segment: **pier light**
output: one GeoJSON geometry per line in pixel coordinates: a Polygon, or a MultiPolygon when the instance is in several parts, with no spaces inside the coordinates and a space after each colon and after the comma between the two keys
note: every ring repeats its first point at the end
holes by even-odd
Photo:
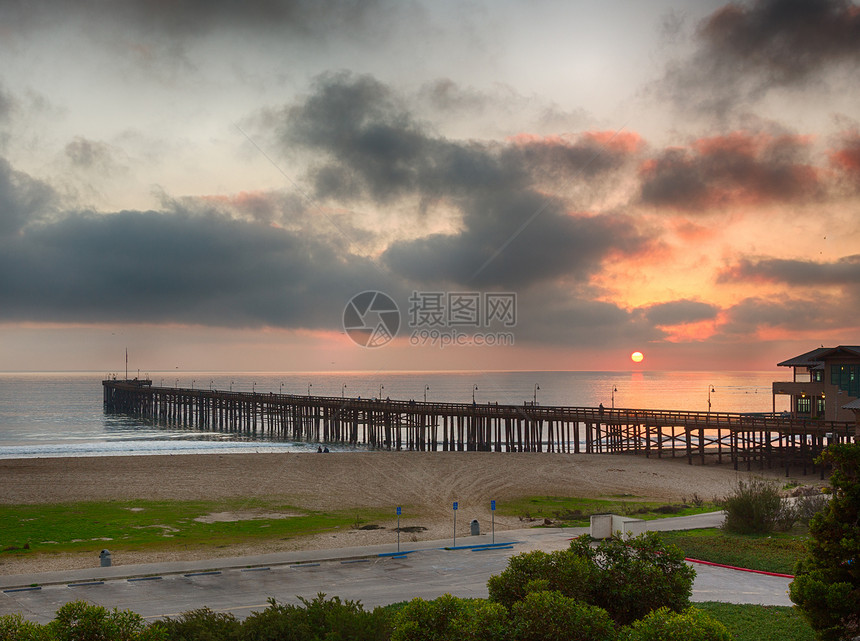
{"type": "Polygon", "coordinates": [[[163,387],[164,385],[164,380],[162,377],[160,381],[160,386],[163,387]]]}
{"type": "Polygon", "coordinates": [[[191,389],[193,390],[196,382],[196,379],[192,379],[191,389]]]}
{"type": "Polygon", "coordinates": [[[384,385],[380,385],[379,390],[378,400],[382,400],[382,394],[384,389],[384,385]]]}
{"type": "Polygon", "coordinates": [[[234,383],[234,381],[231,381],[230,386],[230,392],[232,392],[232,388],[234,383]]]}
{"type": "Polygon", "coordinates": [[[540,388],[539,384],[536,383],[534,386],[534,398],[533,396],[534,405],[537,406],[537,391],[541,389],[540,388]]]}
{"type": "Polygon", "coordinates": [[[179,379],[175,379],[175,388],[178,388],[179,379]]]}
{"type": "Polygon", "coordinates": [[[715,389],[713,385],[709,385],[708,392],[708,412],[712,411],[711,410],[711,393],[715,393],[715,389]]]}
{"type": "Polygon", "coordinates": [[[310,396],[312,385],[312,383],[308,383],[307,390],[307,395],[310,396]]]}
{"type": "Polygon", "coordinates": [[[255,391],[256,381],[252,382],[252,393],[255,393],[255,391]]]}
{"type": "Polygon", "coordinates": [[[427,400],[427,393],[430,389],[430,387],[429,385],[425,385],[424,390],[424,401],[426,404],[427,400]]]}
{"type": "Polygon", "coordinates": [[[279,394],[282,394],[283,392],[284,383],[282,382],[281,381],[279,388],[279,394]]]}
{"type": "Polygon", "coordinates": [[[214,380],[210,380],[209,385],[209,390],[212,391],[214,383],[214,380]]]}
{"type": "Polygon", "coordinates": [[[343,384],[342,387],[342,398],[345,398],[345,394],[346,384],[343,384]]]}
{"type": "Polygon", "coordinates": [[[478,386],[476,385],[473,386],[472,395],[472,403],[475,404],[476,402],[475,396],[475,392],[478,390],[478,386]]]}
{"type": "Polygon", "coordinates": [[[615,398],[615,394],[618,390],[617,391],[617,386],[613,386],[612,390],[611,391],[611,408],[615,409],[614,408],[615,398]]]}

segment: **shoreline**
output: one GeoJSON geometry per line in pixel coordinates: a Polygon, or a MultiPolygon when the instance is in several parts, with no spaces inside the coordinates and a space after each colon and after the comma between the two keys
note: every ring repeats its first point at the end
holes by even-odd
{"type": "MultiPolygon", "coordinates": [[[[334,452],[327,454],[305,453],[252,454],[193,454],[141,456],[111,456],[0,460],[0,476],[5,480],[0,505],[68,503],[80,501],[167,500],[276,499],[294,507],[311,510],[391,509],[392,518],[381,530],[343,530],[294,539],[218,548],[179,549],[157,552],[124,552],[113,557],[116,564],[199,559],[292,550],[323,549],[388,542],[396,525],[395,505],[420,516],[403,518],[402,526],[422,526],[426,530],[409,536],[415,541],[446,538],[450,533],[452,501],[460,502],[458,523],[467,529],[471,518],[487,524],[491,516],[489,502],[532,496],[564,496],[590,498],[617,498],[677,502],[696,494],[706,500],[727,495],[740,480],[759,475],[784,481],[784,470],[737,472],[728,464],[688,465],[685,458],[648,459],[635,455],[466,452],[334,452]]],[[[0,574],[92,567],[104,542],[94,541],[94,553],[0,557],[0,574]]],[[[495,515],[495,527],[499,531],[527,526],[518,518],[495,515]]],[[[796,478],[808,484],[820,483],[816,475],[796,478]]]]}

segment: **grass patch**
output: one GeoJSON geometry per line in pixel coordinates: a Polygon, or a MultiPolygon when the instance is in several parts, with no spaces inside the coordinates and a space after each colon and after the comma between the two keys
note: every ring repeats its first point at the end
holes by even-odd
{"type": "Polygon", "coordinates": [[[664,532],[659,533],[665,542],[678,546],[684,553],[686,557],[745,568],[787,574],[793,574],[795,562],[806,553],[806,537],[798,534],[786,533],[776,533],[769,535],[752,534],[742,535],[712,528],[695,530],[664,532]]]}
{"type": "MultiPolygon", "coordinates": [[[[26,555],[36,553],[69,553],[91,551],[106,548],[113,550],[154,550],[179,547],[187,548],[220,547],[257,540],[280,540],[336,530],[349,530],[356,521],[356,512],[315,512],[269,500],[242,500],[221,501],[142,501],[86,502],[64,504],[0,506],[0,555],[26,555]],[[255,517],[232,521],[203,522],[195,519],[221,513],[233,513],[255,517]]],[[[391,521],[389,513],[368,511],[360,515],[361,521],[391,521]]]]}
{"type": "Polygon", "coordinates": [[[812,630],[807,622],[798,611],[791,607],[783,606],[741,605],[716,602],[693,603],[693,605],[724,624],[736,641],[814,641],[815,637],[812,630]]]}
{"type": "Polygon", "coordinates": [[[671,504],[638,500],[630,495],[623,495],[612,499],[592,499],[572,497],[544,496],[507,500],[499,505],[498,511],[501,515],[518,517],[524,521],[528,521],[549,519],[557,527],[588,527],[591,515],[611,513],[647,520],[675,516],[685,516],[715,511],[720,509],[717,505],[711,502],[698,501],[698,505],[681,503],[671,504]]]}

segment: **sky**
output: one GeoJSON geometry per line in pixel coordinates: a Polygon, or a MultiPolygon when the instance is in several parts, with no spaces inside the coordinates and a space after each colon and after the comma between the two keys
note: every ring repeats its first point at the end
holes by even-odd
{"type": "Polygon", "coordinates": [[[646,1],[496,0],[233,0],[121,1],[2,0],[0,15],[0,371],[122,371],[127,348],[132,371],[650,370],[762,370],[821,345],[860,344],[860,7],[849,0],[646,1]]]}

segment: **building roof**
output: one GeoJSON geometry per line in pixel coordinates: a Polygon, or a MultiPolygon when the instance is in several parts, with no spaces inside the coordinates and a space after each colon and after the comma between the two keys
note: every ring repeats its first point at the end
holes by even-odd
{"type": "Polygon", "coordinates": [[[821,347],[779,363],[778,366],[797,367],[807,367],[811,369],[818,368],[822,366],[825,359],[834,355],[838,352],[847,352],[849,356],[860,358],[860,346],[840,346],[829,348],[821,347]]]}
{"type": "Polygon", "coordinates": [[[843,409],[860,410],[860,398],[859,398],[842,406],[843,409]]]}

